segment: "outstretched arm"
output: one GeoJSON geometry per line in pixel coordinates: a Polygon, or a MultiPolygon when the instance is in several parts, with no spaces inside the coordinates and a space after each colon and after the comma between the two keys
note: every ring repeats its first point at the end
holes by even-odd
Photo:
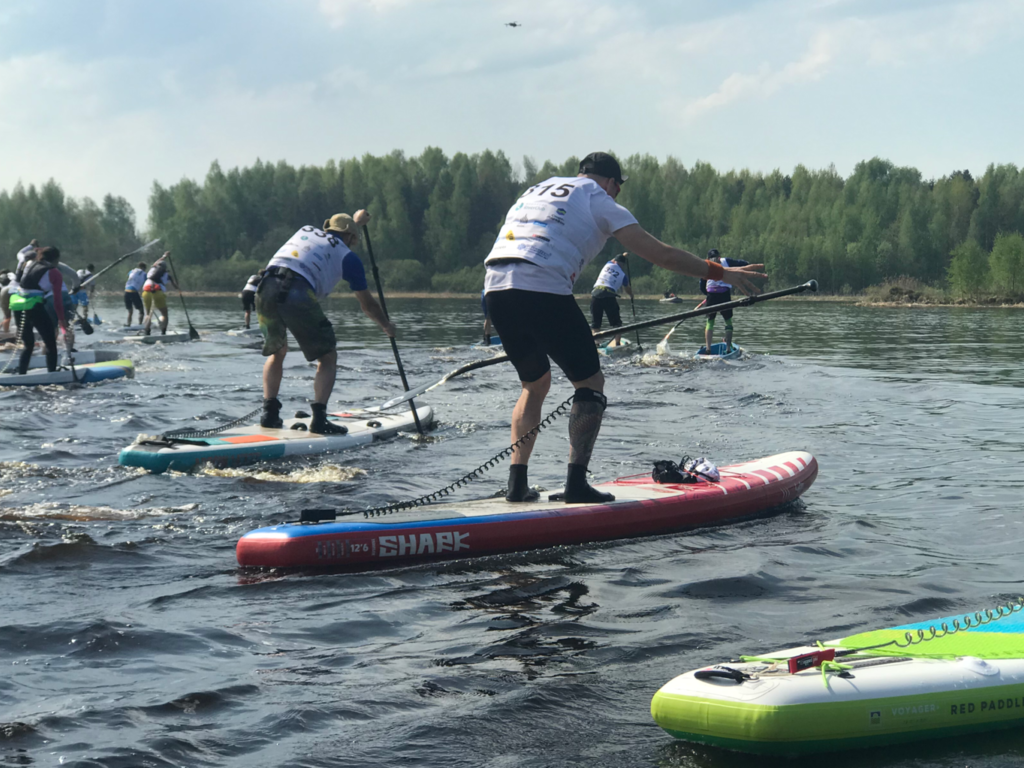
{"type": "MultiPolygon", "coordinates": [[[[628,250],[658,266],[671,271],[704,279],[708,278],[712,268],[708,262],[685,250],[673,247],[659,240],[645,230],[638,224],[631,224],[614,232],[613,236],[628,250]]],[[[737,268],[723,268],[724,280],[748,295],[760,293],[760,289],[751,282],[751,278],[762,279],[768,277],[756,268],[760,265],[751,265],[737,268]]]]}

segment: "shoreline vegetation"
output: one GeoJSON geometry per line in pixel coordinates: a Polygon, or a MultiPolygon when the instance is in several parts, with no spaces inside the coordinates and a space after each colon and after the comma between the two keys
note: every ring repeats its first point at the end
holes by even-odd
{"type": "MultiPolygon", "coordinates": [[[[800,294],[781,297],[776,301],[787,301],[849,304],[865,307],[895,307],[918,308],[953,307],[976,308],[1024,308],[1024,297],[991,296],[973,300],[958,298],[935,291],[929,294],[903,290],[893,293],[887,285],[873,287],[863,294],[836,295],[824,294],[800,294]]],[[[386,291],[387,299],[437,299],[446,300],[457,299],[479,301],[479,293],[406,291],[386,291]]],[[[675,304],[666,304],[666,314],[674,314],[669,308],[679,307],[678,313],[693,308],[704,299],[704,295],[678,295],[682,302],[675,304]]],[[[188,298],[237,298],[238,291],[186,291],[182,292],[188,298]]],[[[637,295],[634,300],[660,304],[662,295],[637,295]]],[[[98,290],[96,295],[120,298],[122,292],[107,290],[98,290]]],[[[352,293],[332,293],[330,299],[355,299],[352,293]]],[[[590,293],[578,293],[573,295],[579,301],[589,301],[590,293]]]]}
{"type": "MultiPolygon", "coordinates": [[[[527,187],[552,176],[576,176],[579,158],[540,164],[529,156],[514,164],[501,150],[448,156],[434,146],[415,157],[398,151],[296,167],[280,160],[224,170],[215,160],[203,180],[185,178],[169,186],[153,183],[144,224],[126,199],[108,194],[100,202],[68,198],[56,180],[0,192],[0,250],[10,260],[31,239],[60,248],[66,263],[76,269],[92,262],[98,270],[152,237],[161,239],[160,245],[102,276],[98,287],[117,291],[134,262],[152,263],[162,250],[170,250],[183,289],[232,295],[302,226],[317,226],[333,213],[366,208],[383,284],[392,295],[473,295],[484,286],[483,260],[501,231],[506,214],[527,187]]],[[[845,178],[832,167],[812,170],[800,164],[790,171],[719,170],[701,160],[687,166],[675,158],[637,155],[619,158],[629,178],[618,199],[653,236],[702,256],[712,247],[726,256],[764,264],[774,286],[789,286],[816,278],[822,295],[859,298],[864,304],[991,305],[1024,301],[1024,171],[1012,164],[990,164],[977,179],[966,169],[928,180],[917,170],[876,157],[859,163],[845,178]]],[[[633,290],[640,296],[696,295],[699,282],[633,257],[629,262],[633,290]]],[[[622,248],[613,238],[598,257],[581,271],[575,286],[583,293],[591,287],[604,263],[622,248]]]]}

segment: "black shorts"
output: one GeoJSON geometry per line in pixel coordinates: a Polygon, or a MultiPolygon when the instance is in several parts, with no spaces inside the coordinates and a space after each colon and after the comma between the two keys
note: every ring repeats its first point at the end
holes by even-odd
{"type": "Polygon", "coordinates": [[[243,310],[249,312],[255,310],[255,299],[256,293],[253,291],[244,291],[240,294],[243,310]]]}
{"type": "Polygon", "coordinates": [[[124,291],[124,304],[126,309],[130,311],[136,309],[141,313],[145,312],[142,299],[138,292],[130,291],[124,291]]]}
{"type": "Polygon", "coordinates": [[[535,382],[550,371],[549,356],[573,383],[582,381],[600,372],[600,361],[596,346],[584,315],[572,295],[559,295],[516,289],[488,292],[486,296],[490,316],[495,330],[500,337],[506,353],[516,369],[521,381],[527,383],[535,382]]]}
{"type": "MultiPolygon", "coordinates": [[[[709,307],[733,301],[730,291],[722,293],[711,293],[707,294],[706,302],[706,306],[709,307]]],[[[733,309],[726,309],[721,311],[722,318],[728,320],[732,318],[733,314],[733,309]]],[[[706,318],[713,321],[718,313],[710,313],[706,318]]]]}
{"type": "Polygon", "coordinates": [[[616,295],[605,295],[607,296],[592,297],[590,306],[592,318],[591,328],[595,330],[600,330],[602,323],[602,315],[606,314],[608,318],[610,327],[614,328],[622,325],[619,306],[616,295]]]}

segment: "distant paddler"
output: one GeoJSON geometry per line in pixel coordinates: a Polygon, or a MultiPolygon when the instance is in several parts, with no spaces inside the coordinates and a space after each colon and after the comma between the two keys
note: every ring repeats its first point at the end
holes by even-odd
{"type": "Polygon", "coordinates": [[[17,266],[20,267],[26,260],[31,261],[35,260],[36,251],[39,247],[38,239],[32,239],[29,244],[20,249],[17,254],[17,266]]]}
{"type": "Polygon", "coordinates": [[[5,333],[9,332],[12,316],[12,312],[10,308],[10,301],[11,293],[16,291],[17,286],[14,282],[14,273],[0,272],[0,310],[3,314],[3,318],[0,322],[0,331],[5,333]]]}
{"type": "Polygon", "coordinates": [[[287,332],[292,333],[307,361],[317,361],[311,419],[309,431],[321,434],[338,434],[347,430],[327,421],[326,408],[335,383],[337,361],[336,338],[333,327],[320,306],[320,300],[326,299],[343,278],[354,293],[364,314],[377,323],[389,337],[395,337],[395,328],[369,291],[362,260],[351,250],[359,240],[358,227],[369,222],[370,214],[360,209],[354,216],[340,213],[325,221],[322,230],[311,226],[302,227],[278,251],[269,262],[256,294],[256,307],[260,329],[264,337],[263,355],[267,357],[263,372],[264,404],[261,427],[278,429],[284,425],[280,415],[282,405],[278,398],[287,348],[287,332]]]}
{"type": "MultiPolygon", "coordinates": [[[[700,291],[708,296],[704,303],[709,307],[730,302],[732,298],[731,292],[732,284],[724,280],[716,279],[708,279],[700,281],[700,291]]],[[[712,248],[708,252],[708,261],[721,264],[725,268],[763,269],[764,264],[752,264],[743,260],[732,258],[723,258],[717,249],[712,248]]],[[[726,353],[732,352],[733,324],[733,312],[730,308],[721,312],[725,325],[725,335],[724,340],[726,353]]],[[[716,313],[707,314],[705,329],[705,350],[710,351],[712,347],[716,313]]]]}
{"type": "Polygon", "coordinates": [[[56,247],[49,246],[36,249],[34,257],[25,259],[17,274],[17,293],[11,296],[10,305],[20,332],[23,348],[19,362],[19,374],[25,374],[28,370],[35,343],[34,331],[38,331],[46,349],[47,371],[56,371],[58,355],[56,328],[58,324],[70,341],[70,332],[66,316],[63,297],[64,277],[59,267],[60,253],[56,247]],[[46,304],[52,298],[56,315],[51,316],[46,304]]]}
{"type": "Polygon", "coordinates": [[[250,276],[247,281],[240,294],[244,313],[244,328],[249,330],[251,321],[251,313],[255,308],[255,298],[258,287],[266,271],[265,269],[261,269],[255,274],[250,276]]]}
{"type": "MultiPolygon", "coordinates": [[[[601,251],[609,237],[615,237],[626,249],[664,269],[700,278],[726,279],[746,294],[759,292],[750,279],[765,276],[752,268],[730,269],[661,242],[643,229],[629,211],[614,201],[626,180],[615,157],[599,151],[582,159],[577,177],[553,177],[528,188],[510,210],[486,261],[485,290],[492,320],[523,386],[512,416],[512,443],[540,424],[543,403],[551,384],[549,357],[559,366],[576,388],[568,424],[570,448],[564,499],[567,503],[597,503],[613,500],[611,495],[592,488],[587,481],[587,470],[606,406],[600,359],[586,319],[572,295],[573,284],[586,265],[601,251]]],[[[527,465],[534,443],[529,439],[514,449],[506,499],[514,503],[537,498],[527,482],[527,465]]]]}
{"type": "Polygon", "coordinates": [[[160,311],[160,334],[166,334],[169,321],[169,317],[166,290],[168,283],[177,288],[179,287],[168,269],[167,257],[171,254],[169,250],[160,257],[148,271],[143,286],[143,304],[146,312],[143,333],[150,336],[153,311],[160,311]]]}
{"type": "MultiPolygon", "coordinates": [[[[590,306],[592,319],[590,328],[595,332],[601,330],[603,316],[607,315],[610,328],[620,327],[622,324],[618,299],[619,291],[624,290],[632,299],[633,293],[625,266],[627,262],[627,254],[622,252],[604,265],[592,289],[590,306]]],[[[616,335],[610,345],[621,345],[621,335],[616,335]]]]}
{"type": "Polygon", "coordinates": [[[140,262],[128,273],[124,290],[124,305],[128,313],[126,327],[132,326],[133,311],[138,310],[140,324],[143,320],[145,315],[144,303],[141,295],[146,281],[147,267],[146,263],[140,262]]]}
{"type": "Polygon", "coordinates": [[[80,283],[79,288],[72,296],[75,304],[76,314],[79,307],[84,307],[85,311],[84,316],[87,320],[89,313],[89,307],[95,291],[95,282],[90,283],[83,288],[80,286],[94,275],[95,266],[90,263],[83,269],[77,270],[77,275],[80,283]]]}

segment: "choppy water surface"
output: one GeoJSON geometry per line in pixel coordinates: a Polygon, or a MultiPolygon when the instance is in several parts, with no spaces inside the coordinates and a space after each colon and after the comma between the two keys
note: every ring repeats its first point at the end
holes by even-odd
{"type": "MultiPolygon", "coordinates": [[[[407,436],[349,454],[234,470],[151,476],[116,466],[116,454],[138,434],[214,425],[259,405],[261,356],[248,343],[222,334],[241,319],[234,299],[192,300],[192,323],[205,335],[202,343],[130,348],[138,377],[85,388],[0,391],[4,434],[0,458],[0,764],[87,766],[673,766],[721,768],[769,763],[676,742],[650,721],[649,704],[653,691],[677,673],[728,658],[986,606],[1021,594],[1024,314],[1014,310],[902,310],[807,302],[773,302],[737,313],[737,340],[753,354],[739,364],[703,366],[617,360],[606,365],[610,406],[591,470],[600,478],[644,472],[654,459],[704,453],[721,464],[797,448],[816,454],[822,471],[800,507],[761,521],[690,533],[356,574],[272,574],[241,572],[232,551],[239,536],[304,506],[368,506],[432,491],[507,445],[508,422],[518,385],[506,364],[481,370],[429,394],[441,422],[426,441],[407,436]]],[[[406,366],[414,382],[426,381],[491,352],[470,350],[481,329],[475,300],[392,300],[406,366]]],[[[333,405],[377,404],[400,389],[386,339],[344,299],[331,304],[342,349],[333,405]]],[[[1006,733],[828,758],[836,766],[1019,766],[1024,735],[1006,733]]],[[[531,465],[531,480],[552,489],[562,481],[567,444],[564,420],[542,435],[531,465]]],[[[295,353],[288,358],[282,395],[286,413],[306,406],[314,369],[295,353]]],[[[128,350],[110,330],[121,313],[112,302],[98,306],[107,324],[82,345],[128,350]]],[[[697,348],[703,325],[692,321],[672,337],[679,351],[697,348]]],[[[479,495],[504,485],[504,465],[465,496],[479,495]]],[[[643,317],[682,310],[651,302],[638,307],[643,317]]],[[[555,379],[551,407],[570,394],[565,379],[555,379]]],[[[647,331],[644,342],[653,348],[663,332],[647,331]]],[[[185,327],[177,304],[172,325],[185,327]]]]}

